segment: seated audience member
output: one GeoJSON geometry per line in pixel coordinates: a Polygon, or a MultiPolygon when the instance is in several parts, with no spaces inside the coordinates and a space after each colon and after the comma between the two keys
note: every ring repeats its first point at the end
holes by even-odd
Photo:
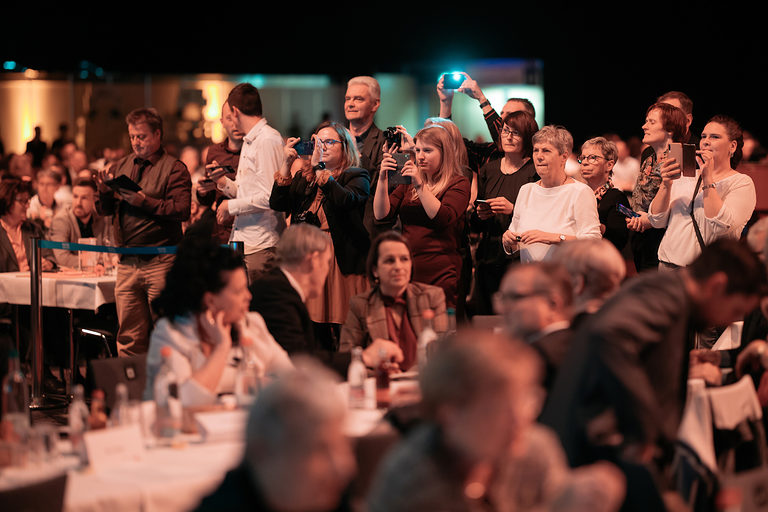
{"type": "Polygon", "coordinates": [[[628,237],[628,230],[625,217],[618,209],[619,204],[629,208],[629,201],[625,193],[615,187],[612,180],[613,168],[617,160],[618,151],[615,143],[600,136],[587,141],[582,145],[579,160],[581,167],[581,175],[594,192],[598,207],[598,214],[600,222],[600,230],[603,238],[609,241],[620,251],[625,247],[628,237]]]}
{"type": "Polygon", "coordinates": [[[550,262],[535,262],[529,264],[513,266],[505,275],[494,298],[497,313],[504,316],[506,328],[509,334],[528,343],[538,351],[545,364],[544,384],[546,389],[550,388],[565,358],[573,332],[570,327],[572,300],[571,277],[561,265],[550,262]]]}
{"type": "Polygon", "coordinates": [[[573,292],[573,314],[572,327],[574,328],[588,315],[596,312],[609,297],[618,290],[626,275],[626,265],[621,255],[615,247],[606,240],[590,239],[592,240],[575,240],[560,245],[553,254],[552,262],[562,265],[571,276],[573,292]]]}
{"type": "Polygon", "coordinates": [[[202,501],[196,510],[213,512],[241,510],[266,511],[334,511],[351,510],[345,492],[355,472],[355,461],[350,442],[344,430],[346,406],[332,374],[312,361],[297,361],[297,369],[282,376],[261,391],[249,414],[243,459],[236,468],[228,472],[219,487],[202,501]]]}
{"type": "Polygon", "coordinates": [[[571,153],[573,138],[567,130],[558,126],[545,126],[533,136],[533,159],[540,181],[523,185],[520,189],[510,225],[502,236],[502,242],[507,253],[520,252],[521,262],[541,261],[548,258],[555,245],[568,240],[600,237],[599,219],[593,191],[587,186],[568,176],[565,171],[565,165],[571,153]]]}
{"type": "Polygon", "coordinates": [[[269,201],[270,207],[276,211],[290,213],[292,223],[307,222],[314,224],[330,235],[331,266],[321,294],[317,297],[308,297],[305,302],[311,318],[322,331],[325,345],[335,349],[338,345],[340,329],[346,318],[350,299],[368,289],[365,274],[365,260],[370,244],[369,234],[363,223],[364,212],[369,193],[370,181],[367,170],[360,168],[360,156],[350,132],[340,124],[333,122],[325,122],[318,126],[313,136],[314,150],[311,160],[312,166],[317,166],[307,172],[291,176],[291,166],[299,156],[294,146],[300,139],[289,138],[284,149],[286,158],[275,178],[269,201]]]}
{"type": "Polygon", "coordinates": [[[370,512],[395,511],[401,512],[433,510],[450,511],[469,510],[484,498],[495,468],[523,441],[537,414],[536,400],[540,393],[537,387],[539,372],[538,358],[530,348],[499,335],[470,331],[462,333],[434,353],[419,376],[425,422],[411,431],[387,456],[379,467],[368,498],[370,512]]]}
{"type": "Polygon", "coordinates": [[[644,134],[642,142],[652,148],[647,157],[642,160],[640,173],[630,197],[631,208],[641,216],[626,219],[628,227],[633,232],[630,240],[636,271],[653,270],[658,269],[658,248],[665,230],[653,228],[648,219],[648,209],[662,182],[661,167],[670,143],[682,141],[686,131],[686,118],[683,111],[666,103],[655,103],[648,108],[643,129],[644,134]]]}
{"type": "MultiPolygon", "coordinates": [[[[390,231],[381,234],[374,240],[369,253],[366,266],[368,277],[373,287],[370,291],[358,295],[351,300],[348,316],[341,332],[340,352],[348,352],[355,346],[369,347],[374,344],[382,344],[384,350],[394,342],[403,355],[400,368],[407,370],[416,363],[416,347],[418,338],[424,326],[423,313],[427,309],[434,313],[432,325],[438,336],[448,329],[444,294],[441,288],[411,281],[413,263],[407,240],[397,232],[390,231]]],[[[369,366],[373,367],[370,361],[364,361],[369,366]]]]}
{"type": "Polygon", "coordinates": [[[492,160],[478,170],[477,191],[477,200],[470,221],[473,231],[480,232],[481,237],[475,252],[476,266],[474,291],[472,300],[475,314],[487,315],[492,313],[491,297],[498,289],[500,281],[511,264],[520,259],[518,255],[509,255],[504,251],[501,240],[511,221],[514,207],[522,185],[539,180],[532,158],[533,146],[532,137],[538,130],[538,126],[532,115],[522,110],[505,114],[501,140],[498,146],[504,151],[504,158],[492,160]]]}
{"type": "Polygon", "coordinates": [[[415,137],[415,161],[409,159],[402,168],[402,175],[412,178],[411,184],[399,184],[390,195],[388,176],[397,166],[390,147],[386,148],[380,171],[373,204],[373,212],[378,223],[389,224],[399,216],[403,229],[403,234],[411,245],[414,264],[414,280],[443,288],[448,308],[457,305],[459,280],[462,267],[461,251],[465,216],[470,194],[470,183],[462,174],[453,139],[449,130],[441,125],[432,125],[419,131],[415,137]]]}
{"type": "Polygon", "coordinates": [[[214,403],[219,393],[233,391],[237,358],[242,357],[242,350],[233,343],[233,337],[238,337],[241,347],[247,338],[265,376],[293,368],[288,355],[272,338],[260,314],[247,312],[250,299],[245,268],[241,257],[230,249],[209,240],[185,239],[181,243],[172,266],[166,277],[166,286],[152,305],[161,315],[151,335],[147,359],[147,376],[144,398],[148,400],[153,398],[154,381],[163,363],[161,351],[166,346],[171,348],[170,364],[179,382],[179,397],[184,406],[206,405],[214,403]]]}
{"type": "MultiPolygon", "coordinates": [[[[79,179],[75,183],[72,191],[73,195],[72,204],[53,218],[48,238],[53,241],[62,242],[77,243],[80,238],[95,238],[97,245],[102,245],[110,238],[111,228],[109,219],[98,215],[95,210],[95,200],[97,189],[96,183],[92,180],[79,179]]],[[[79,268],[79,256],[77,251],[54,250],[54,255],[59,267],[79,268]]]]}
{"type": "MultiPolygon", "coordinates": [[[[43,238],[43,232],[39,225],[29,221],[27,217],[27,209],[29,205],[31,196],[30,183],[13,178],[0,181],[0,272],[22,272],[29,271],[31,255],[27,251],[28,243],[31,238],[43,238]]],[[[48,251],[43,251],[42,270],[52,270],[55,266],[53,254],[48,251]]]]}
{"type": "Polygon", "coordinates": [[[668,269],[688,265],[698,256],[704,246],[721,237],[739,239],[746,224],[752,215],[756,204],[756,192],[754,183],[750,177],[735,170],[741,161],[743,142],[742,130],[735,120],[726,116],[714,116],[707,124],[702,133],[697,159],[700,167],[699,176],[681,176],[682,162],[677,162],[671,157],[664,158],[661,167],[661,184],[648,210],[648,220],[654,228],[667,228],[658,248],[659,269],[668,269]]]}
{"type": "Polygon", "coordinates": [[[689,267],[663,273],[650,273],[633,280],[611,297],[573,336],[567,358],[568,364],[561,368],[541,417],[543,423],[552,427],[558,434],[573,467],[599,459],[613,461],[628,475],[628,491],[625,503],[634,506],[633,510],[653,510],[662,508],[660,493],[675,497],[674,486],[668,476],[683,410],[693,332],[709,326],[724,326],[741,319],[757,305],[759,297],[768,291],[765,265],[744,245],[733,240],[721,239],[709,245],[689,267]],[[637,479],[639,471],[647,477],[637,479]]]}
{"type": "Polygon", "coordinates": [[[53,217],[64,210],[66,205],[55,200],[55,196],[61,184],[61,177],[55,170],[42,170],[37,173],[37,193],[32,198],[27,210],[27,218],[40,224],[46,232],[50,229],[53,217]]]}
{"type": "MultiPolygon", "coordinates": [[[[281,236],[276,248],[278,266],[253,282],[250,288],[252,297],[249,309],[261,314],[274,338],[289,354],[307,353],[320,359],[344,375],[350,360],[350,353],[335,353],[319,346],[315,339],[313,327],[305,302],[308,297],[316,297],[322,292],[326,277],[329,271],[331,254],[329,236],[317,227],[306,223],[291,224],[281,236]]],[[[364,359],[373,367],[378,366],[378,350],[382,344],[372,344],[364,353],[364,359]]],[[[384,356],[398,358],[398,354],[389,352],[384,356]]],[[[391,349],[397,349],[396,345],[390,344],[391,349]]]]}

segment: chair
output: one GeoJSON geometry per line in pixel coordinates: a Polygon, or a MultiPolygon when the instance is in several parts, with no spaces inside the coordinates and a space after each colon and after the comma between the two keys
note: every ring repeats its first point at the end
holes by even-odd
{"type": "Polygon", "coordinates": [[[41,512],[60,511],[64,509],[64,497],[67,478],[67,473],[33,484],[6,490],[0,491],[0,502],[4,510],[19,512],[41,512]]]}
{"type": "Polygon", "coordinates": [[[118,383],[124,383],[128,386],[129,399],[142,400],[146,377],[146,354],[136,355],[137,356],[102,359],[95,359],[90,361],[91,373],[93,377],[94,388],[102,389],[105,393],[106,406],[111,409],[116,399],[115,388],[118,383]]]}

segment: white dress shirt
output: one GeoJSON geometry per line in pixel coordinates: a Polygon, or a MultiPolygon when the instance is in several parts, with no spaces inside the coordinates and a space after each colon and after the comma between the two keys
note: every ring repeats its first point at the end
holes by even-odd
{"type": "Polygon", "coordinates": [[[235,219],[229,241],[243,241],[245,246],[245,255],[275,246],[286,224],[284,213],[273,211],[268,205],[274,181],[274,175],[280,168],[284,160],[283,141],[280,133],[268,125],[265,119],[260,119],[244,137],[236,176],[234,181],[227,179],[220,190],[229,197],[228,204],[228,211],[235,219]]]}

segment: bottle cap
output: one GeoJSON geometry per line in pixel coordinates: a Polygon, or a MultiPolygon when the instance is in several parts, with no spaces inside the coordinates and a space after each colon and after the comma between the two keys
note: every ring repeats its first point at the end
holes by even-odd
{"type": "Polygon", "coordinates": [[[170,357],[172,353],[172,349],[168,346],[164,346],[163,348],[162,346],[160,353],[163,358],[168,358],[170,357]]]}
{"type": "Polygon", "coordinates": [[[432,320],[434,317],[434,313],[431,309],[427,309],[422,313],[422,317],[427,320],[432,320]]]}
{"type": "Polygon", "coordinates": [[[92,393],[92,399],[99,399],[103,400],[105,398],[105,394],[103,390],[101,389],[94,389],[92,393]]]}

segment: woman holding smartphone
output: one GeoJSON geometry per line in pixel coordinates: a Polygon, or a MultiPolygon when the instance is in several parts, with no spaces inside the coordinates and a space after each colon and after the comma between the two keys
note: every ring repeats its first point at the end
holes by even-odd
{"type": "Polygon", "coordinates": [[[756,192],[754,184],[750,177],[735,170],[742,158],[743,134],[739,124],[730,117],[719,115],[710,119],[702,133],[697,159],[700,168],[694,177],[681,176],[681,163],[670,157],[666,159],[660,169],[661,183],[658,191],[649,208],[648,220],[654,228],[667,228],[658,249],[659,269],[670,269],[688,265],[698,256],[703,246],[723,237],[738,239],[743,229],[753,212],[756,204],[756,192]]]}
{"type": "Polygon", "coordinates": [[[504,158],[490,161],[478,170],[477,199],[471,221],[473,231],[482,233],[475,255],[476,263],[475,286],[472,302],[475,314],[488,315],[493,314],[492,296],[498,289],[501,279],[512,262],[519,261],[519,255],[507,255],[501,244],[502,235],[508,228],[520,188],[525,184],[537,181],[539,178],[532,160],[533,146],[532,137],[538,130],[538,126],[532,115],[524,111],[517,111],[504,114],[499,147],[504,153],[504,158]]]}
{"type": "Polygon", "coordinates": [[[291,223],[306,222],[317,226],[331,235],[333,256],[331,268],[326,281],[323,294],[319,297],[307,299],[306,304],[313,322],[325,325],[317,334],[327,343],[337,345],[341,326],[346,319],[350,298],[368,289],[365,273],[365,261],[370,245],[369,235],[363,224],[364,209],[370,191],[370,179],[366,170],[360,168],[360,156],[353,138],[346,128],[335,122],[326,122],[319,125],[312,138],[314,147],[309,166],[303,166],[301,171],[292,176],[291,168],[299,157],[294,146],[299,142],[299,138],[289,138],[285,147],[286,161],[276,176],[270,199],[270,207],[277,211],[291,213],[291,223]]]}
{"type": "Polygon", "coordinates": [[[381,165],[373,206],[375,218],[379,223],[390,223],[399,215],[403,228],[403,234],[412,247],[414,267],[413,280],[438,286],[444,289],[447,307],[456,307],[458,282],[462,266],[460,244],[464,223],[464,217],[470,197],[470,182],[463,175],[452,138],[447,129],[439,125],[433,125],[419,131],[414,138],[415,144],[414,149],[415,159],[405,163],[402,169],[402,176],[412,179],[410,184],[401,184],[388,194],[388,172],[397,170],[397,164],[392,154],[393,148],[385,147],[384,158],[381,165]]]}

